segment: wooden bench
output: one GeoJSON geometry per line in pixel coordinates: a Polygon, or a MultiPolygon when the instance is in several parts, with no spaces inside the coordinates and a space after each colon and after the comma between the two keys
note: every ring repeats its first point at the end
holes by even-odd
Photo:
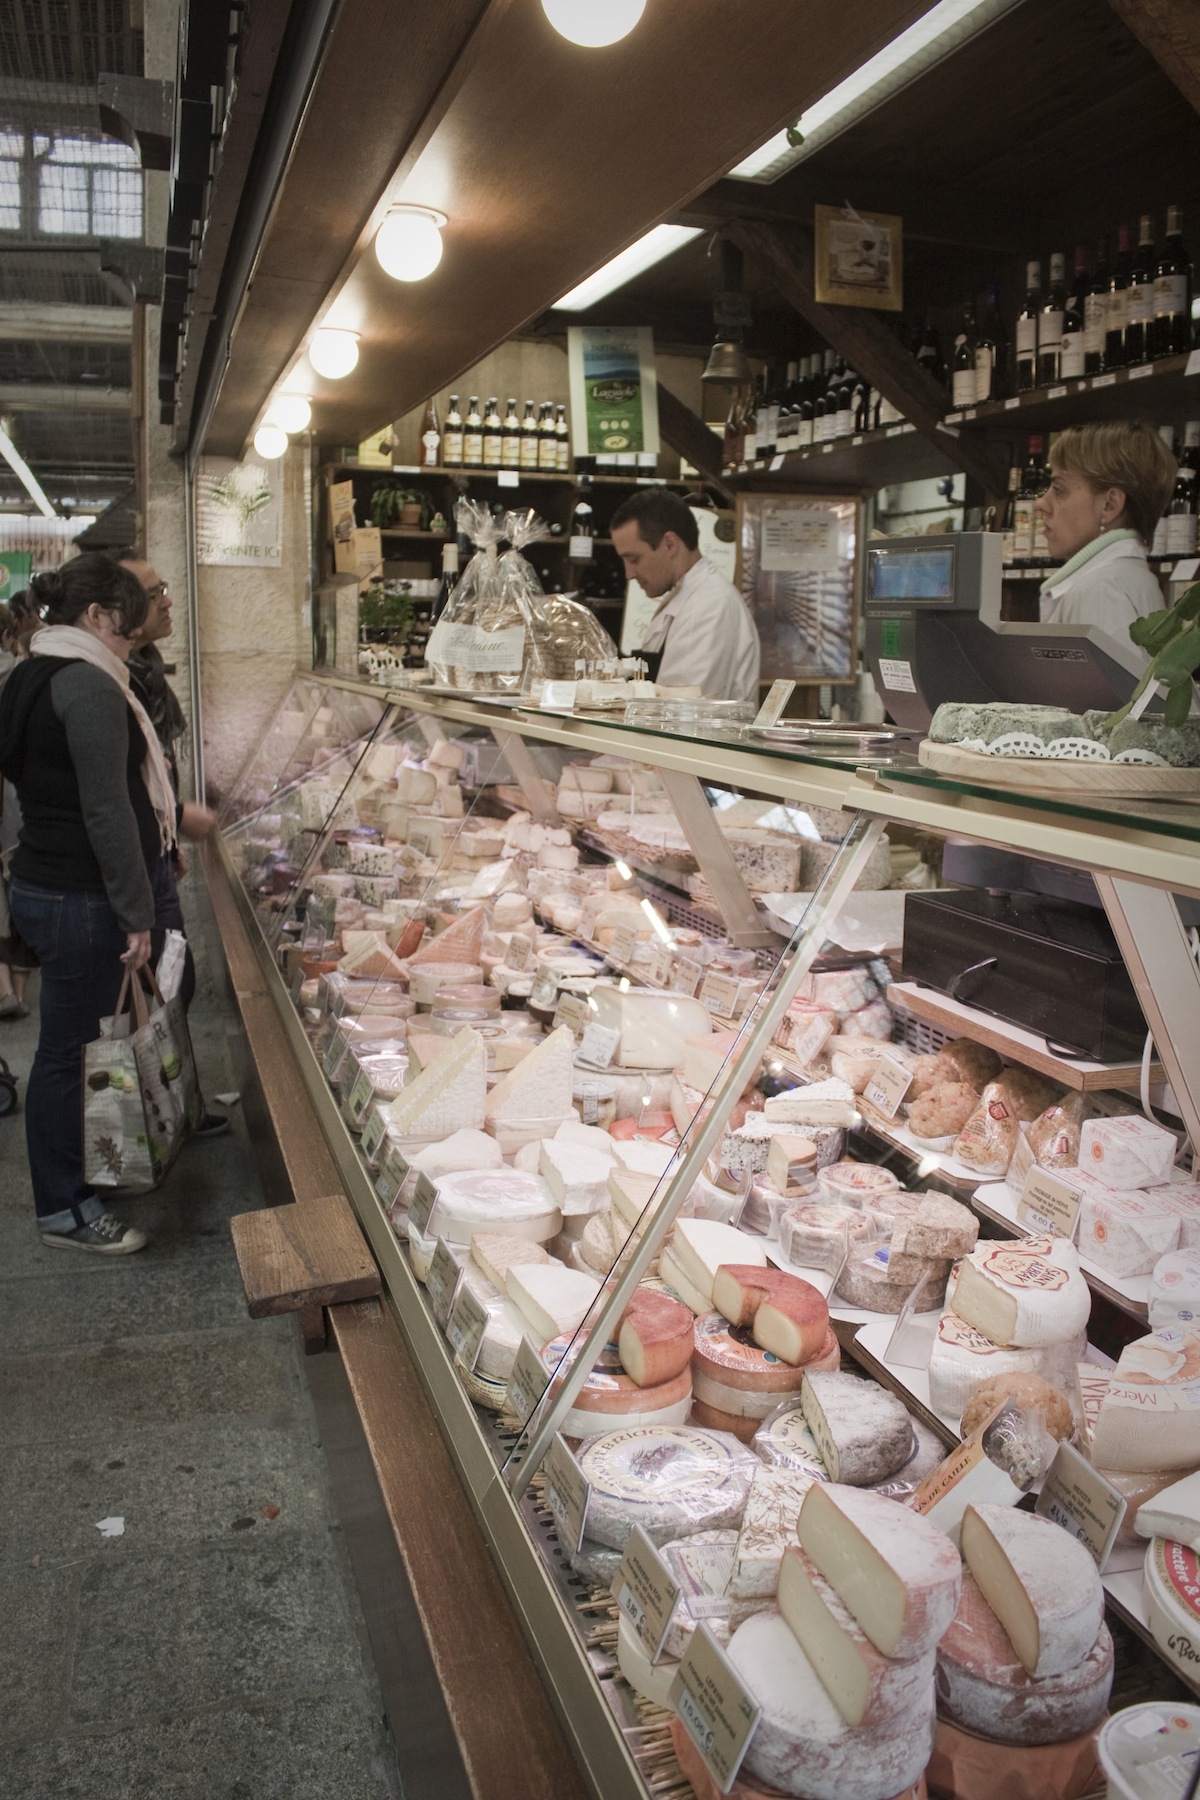
{"type": "Polygon", "coordinates": [[[298,1312],[307,1354],[324,1350],[326,1343],[325,1308],[378,1296],[381,1290],[380,1275],[344,1194],[335,1193],[232,1217],[230,1224],[250,1314],[254,1319],[298,1312]]]}

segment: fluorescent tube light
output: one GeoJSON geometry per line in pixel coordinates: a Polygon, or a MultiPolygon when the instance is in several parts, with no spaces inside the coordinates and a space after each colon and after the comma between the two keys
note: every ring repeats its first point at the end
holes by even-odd
{"type": "Polygon", "coordinates": [[[734,178],[769,183],[776,179],[929,68],[1017,4],[1021,0],[939,0],[935,6],[801,115],[797,125],[804,143],[792,146],[784,129],[728,172],[734,178]]]}
{"type": "Polygon", "coordinates": [[[554,310],[583,311],[669,256],[700,234],[700,228],[659,224],[555,303],[554,310]]]}
{"type": "Polygon", "coordinates": [[[56,519],[58,514],[31,470],[19,453],[6,431],[0,427],[0,454],[20,480],[43,516],[49,519],[56,519]]]}

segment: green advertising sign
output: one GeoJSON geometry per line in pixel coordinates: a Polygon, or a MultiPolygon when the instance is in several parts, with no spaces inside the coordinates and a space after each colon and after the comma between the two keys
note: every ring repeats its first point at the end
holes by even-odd
{"type": "Polygon", "coordinates": [[[648,328],[572,327],[568,332],[574,452],[578,456],[612,456],[625,453],[658,453],[659,445],[656,375],[652,333],[648,328]]]}
{"type": "Polygon", "coordinates": [[[32,571],[32,557],[30,553],[6,553],[0,550],[0,602],[6,602],[13,596],[28,587],[32,571]]]}

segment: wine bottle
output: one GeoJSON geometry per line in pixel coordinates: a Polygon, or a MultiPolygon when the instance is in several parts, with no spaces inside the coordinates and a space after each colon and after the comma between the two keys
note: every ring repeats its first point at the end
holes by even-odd
{"type": "MultiPolygon", "coordinates": [[[[1049,484],[1050,473],[1044,462],[1046,440],[1043,436],[1037,435],[1030,438],[1029,480],[1033,488],[1035,502],[1045,491],[1049,484]]],[[[1035,561],[1050,561],[1050,555],[1043,516],[1035,505],[1033,513],[1033,557],[1035,561]]]]}
{"type": "Polygon", "coordinates": [[[538,469],[543,473],[554,473],[557,469],[558,454],[557,441],[555,433],[552,403],[542,402],[539,409],[538,469]]]}
{"type": "MultiPolygon", "coordinates": [[[[1021,483],[1021,469],[1019,464],[1014,464],[1009,468],[1007,497],[1001,523],[1002,539],[1002,561],[1004,565],[1011,565],[1016,559],[1016,541],[1015,534],[1017,493],[1021,483]]],[[[1029,541],[1031,546],[1032,537],[1030,532],[1029,541]]]]}
{"type": "Polygon", "coordinates": [[[590,561],[594,553],[594,516],[590,498],[590,480],[586,475],[580,477],[578,498],[572,513],[571,532],[569,543],[569,556],[572,561],[590,561]]]}
{"type": "Polygon", "coordinates": [[[1175,486],[1166,514],[1166,555],[1191,557],[1195,554],[1197,547],[1197,472],[1187,459],[1187,445],[1179,462],[1175,486]]]}
{"type": "Polygon", "coordinates": [[[463,462],[466,467],[483,467],[483,421],[479,409],[478,396],[470,396],[464,434],[463,462]]]}
{"type": "Polygon", "coordinates": [[[520,467],[524,470],[536,470],[538,466],[539,437],[537,420],[534,414],[534,402],[526,399],[524,417],[521,423],[520,467]]]}
{"type": "Polygon", "coordinates": [[[1125,334],[1128,316],[1128,298],[1132,269],[1131,233],[1129,226],[1122,224],[1118,232],[1118,248],[1109,284],[1105,325],[1104,365],[1106,370],[1123,368],[1126,361],[1125,334]]]}
{"type": "Polygon", "coordinates": [[[1192,278],[1191,264],[1182,236],[1182,214],[1179,206],[1169,206],[1167,212],[1166,236],[1156,265],[1154,288],[1155,299],[1154,354],[1162,357],[1182,354],[1191,348],[1191,300],[1192,278]]]}
{"type": "Polygon", "coordinates": [[[796,445],[799,417],[800,364],[798,359],[787,362],[784,385],[782,391],[777,439],[777,454],[790,452],[796,445]]]}
{"type": "Polygon", "coordinates": [[[1155,258],[1153,220],[1151,214],[1140,217],[1138,247],[1132,263],[1128,290],[1124,343],[1126,364],[1132,366],[1150,360],[1153,354],[1152,341],[1155,334],[1155,258]]]}
{"type": "Polygon", "coordinates": [[[459,564],[459,550],[457,540],[444,544],[442,550],[442,573],[438,591],[432,610],[431,623],[436,624],[443,612],[447,602],[458,580],[459,564]]]}
{"type": "Polygon", "coordinates": [[[854,427],[853,395],[857,378],[854,372],[843,365],[836,392],[836,410],[834,416],[834,434],[838,437],[847,437],[852,434],[854,427]]]}
{"type": "Polygon", "coordinates": [[[1016,323],[1016,361],[1017,391],[1022,392],[1033,390],[1037,381],[1039,321],[1042,305],[1040,260],[1027,262],[1025,301],[1016,323]]]}
{"type": "Polygon", "coordinates": [[[1006,358],[1004,338],[999,313],[999,285],[994,281],[987,284],[984,307],[975,336],[975,381],[976,405],[982,405],[1003,397],[1006,358]]]}
{"type": "Polygon", "coordinates": [[[757,417],[756,448],[756,459],[760,464],[774,457],[777,437],[777,408],[774,397],[775,390],[772,372],[769,365],[765,368],[757,417]]]}
{"type": "Polygon", "coordinates": [[[941,351],[934,316],[932,309],[926,314],[923,330],[918,333],[914,353],[916,361],[939,387],[945,388],[947,372],[941,351]]]}
{"type": "Polygon", "coordinates": [[[521,432],[520,421],[516,410],[517,402],[515,397],[509,397],[502,429],[501,467],[508,469],[519,469],[521,453],[521,432]]]}
{"type": "Polygon", "coordinates": [[[496,397],[490,397],[486,404],[483,426],[483,458],[484,466],[490,468],[499,468],[502,462],[503,442],[503,428],[498,408],[498,401],[496,397]]]}
{"type": "Polygon", "coordinates": [[[1013,517],[1014,561],[1029,561],[1035,556],[1038,529],[1034,506],[1044,487],[1041,462],[1045,441],[1039,434],[1029,437],[1027,462],[1021,472],[1014,500],[1013,517]]]}
{"type": "Polygon", "coordinates": [[[1077,245],[1074,254],[1074,271],[1071,291],[1064,310],[1062,344],[1060,363],[1060,380],[1083,378],[1085,371],[1085,311],[1088,282],[1086,245],[1077,245]]]}
{"type": "Polygon", "coordinates": [[[555,422],[556,448],[556,465],[558,473],[568,473],[570,465],[570,437],[566,405],[557,403],[555,422]]]}
{"type": "Polygon", "coordinates": [[[976,339],[973,308],[969,305],[965,308],[962,325],[954,341],[951,363],[951,405],[956,409],[974,408],[977,400],[976,339]]]}
{"type": "MultiPolygon", "coordinates": [[[[1167,556],[1168,532],[1168,513],[1165,509],[1156,522],[1149,553],[1153,557],[1163,557],[1167,556]]],[[[1172,458],[1176,456],[1175,440],[1173,427],[1169,425],[1159,426],[1159,435],[1172,458]]]]}
{"type": "Polygon", "coordinates": [[[817,357],[809,357],[803,361],[803,374],[796,414],[797,423],[794,438],[795,447],[801,449],[811,448],[814,441],[814,404],[813,381],[817,357]]]}
{"type": "Polygon", "coordinates": [[[440,452],[442,437],[435,398],[431,397],[426,409],[422,430],[420,463],[422,467],[435,468],[440,466],[440,452]]]}
{"type": "Polygon", "coordinates": [[[1108,239],[1102,238],[1099,243],[1097,257],[1085,295],[1085,375],[1091,376],[1103,372],[1110,272],[1108,262],[1108,239]]]}
{"type": "Polygon", "coordinates": [[[753,467],[757,460],[758,424],[758,412],[762,397],[759,385],[755,384],[744,417],[744,429],[741,462],[747,467],[753,467]]]}
{"type": "Polygon", "coordinates": [[[464,433],[462,416],[459,410],[459,400],[457,395],[451,393],[446,420],[443,450],[444,466],[451,467],[462,466],[464,458],[464,433]]]}
{"type": "Polygon", "coordinates": [[[1060,378],[1063,323],[1066,306],[1065,279],[1065,256],[1061,253],[1052,253],[1050,260],[1049,289],[1041,310],[1038,326],[1038,349],[1037,374],[1038,386],[1056,385],[1060,378]]]}

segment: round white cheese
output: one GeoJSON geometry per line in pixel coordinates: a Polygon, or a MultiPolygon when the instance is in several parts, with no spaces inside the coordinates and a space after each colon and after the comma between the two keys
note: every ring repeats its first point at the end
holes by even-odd
{"type": "Polygon", "coordinates": [[[1143,1573],[1143,1590],[1151,1632],[1164,1656],[1180,1670],[1193,1685],[1200,1679],[1200,1566],[1195,1550],[1171,1539],[1154,1538],[1148,1546],[1143,1573]]]}
{"type": "Polygon", "coordinates": [[[541,1178],[505,1168],[451,1174],[436,1181],[437,1198],[427,1229],[427,1236],[445,1238],[448,1243],[468,1244],[475,1233],[497,1228],[541,1243],[552,1239],[561,1229],[561,1217],[541,1178]]]}
{"type": "Polygon", "coordinates": [[[1047,1235],[1017,1240],[988,1240],[960,1264],[951,1304],[954,1311],[995,1343],[1007,1347],[1039,1347],[1066,1342],[1086,1327],[1091,1309],[1091,1293],[1079,1267],[1078,1253],[1068,1240],[1047,1235]]]}
{"type": "Polygon", "coordinates": [[[758,1459],[732,1437],[695,1428],[652,1426],[616,1430],[593,1440],[580,1456],[580,1466],[592,1489],[587,1526],[592,1537],[615,1548],[623,1547],[634,1524],[640,1524],[654,1543],[661,1544],[700,1529],[717,1529],[739,1523],[758,1459]]]}
{"type": "Polygon", "coordinates": [[[1084,1330],[1064,1344],[1024,1349],[1002,1348],[971,1326],[954,1311],[943,1312],[933,1346],[928,1373],[931,1405],[940,1416],[957,1426],[968,1401],[981,1381],[991,1376],[1021,1373],[1038,1374],[1070,1392],[1074,1366],[1086,1354],[1087,1340],[1084,1330]]]}
{"type": "Polygon", "coordinates": [[[1154,1331],[1162,1327],[1196,1330],[1200,1315],[1200,1249],[1180,1249],[1161,1256],[1155,1265],[1151,1277],[1149,1303],[1149,1324],[1154,1331]]]}
{"type": "Polygon", "coordinates": [[[617,1661],[622,1675],[633,1689],[655,1705],[673,1710],[672,1689],[679,1662],[665,1657],[657,1663],[652,1663],[627,1620],[622,1616],[618,1628],[617,1661]]]}

